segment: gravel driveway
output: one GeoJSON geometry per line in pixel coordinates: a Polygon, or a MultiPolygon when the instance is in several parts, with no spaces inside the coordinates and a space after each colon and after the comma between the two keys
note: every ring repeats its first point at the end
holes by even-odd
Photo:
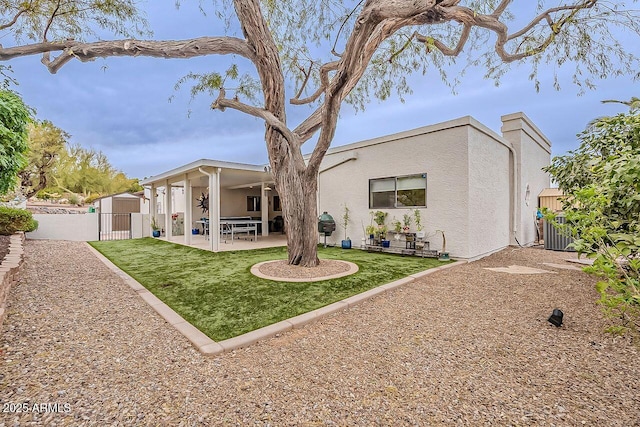
{"type": "Polygon", "coordinates": [[[460,425],[627,426],[640,425],[640,369],[638,348],[623,338],[615,338],[602,332],[606,324],[597,305],[593,279],[581,272],[544,266],[543,262],[562,264],[569,254],[534,249],[508,249],[479,261],[442,271],[313,324],[241,350],[210,358],[200,355],[185,338],[167,324],[127,286],[93,256],[82,242],[26,241],[26,266],[9,299],[10,305],[0,341],[0,425],[296,425],[460,425]],[[514,265],[542,268],[556,274],[515,275],[483,269],[514,265]],[[565,326],[556,329],[545,320],[555,306],[565,311],[565,326]]]}

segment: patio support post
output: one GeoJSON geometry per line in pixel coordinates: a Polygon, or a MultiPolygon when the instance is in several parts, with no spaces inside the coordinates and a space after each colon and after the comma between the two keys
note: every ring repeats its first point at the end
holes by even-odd
{"type": "Polygon", "coordinates": [[[261,233],[262,236],[268,236],[269,231],[268,226],[269,202],[269,193],[266,189],[267,184],[263,182],[261,186],[262,198],[261,196],[262,201],[261,206],[261,219],[262,223],[261,228],[262,232],[261,233]]]}
{"type": "Polygon", "coordinates": [[[209,207],[209,232],[210,250],[214,252],[219,251],[220,229],[220,178],[221,168],[217,168],[215,172],[211,173],[202,168],[198,168],[200,172],[208,176],[209,187],[208,191],[209,207]]]}
{"type": "Polygon", "coordinates": [[[217,168],[216,171],[209,175],[209,229],[211,246],[211,250],[215,252],[219,251],[219,241],[220,219],[220,178],[221,168],[217,168]]]}
{"type": "Polygon", "coordinates": [[[189,181],[188,176],[185,172],[183,184],[185,201],[184,224],[183,226],[184,230],[184,241],[185,245],[190,245],[192,238],[191,230],[193,226],[192,219],[192,189],[190,179],[189,181]]]}
{"type": "Polygon", "coordinates": [[[157,189],[155,185],[156,184],[151,184],[150,191],[150,198],[149,215],[150,213],[149,221],[149,225],[148,236],[152,236],[151,224],[151,220],[156,216],[157,212],[157,189]]]}
{"type": "Polygon", "coordinates": [[[172,235],[172,221],[171,217],[172,211],[172,196],[171,185],[169,180],[165,180],[165,232],[166,240],[170,242],[172,235]]]}

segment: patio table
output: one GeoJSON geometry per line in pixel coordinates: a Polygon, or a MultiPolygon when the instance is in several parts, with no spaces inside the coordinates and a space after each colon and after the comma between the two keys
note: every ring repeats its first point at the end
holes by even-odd
{"type": "MultiPolygon", "coordinates": [[[[254,241],[257,241],[257,225],[262,222],[259,220],[229,220],[225,219],[220,221],[220,231],[223,235],[230,233],[231,235],[231,243],[233,243],[234,236],[235,234],[244,232],[248,233],[252,231],[254,234],[254,241]]],[[[195,224],[203,224],[205,239],[208,239],[209,231],[209,220],[197,220],[195,224]]]]}

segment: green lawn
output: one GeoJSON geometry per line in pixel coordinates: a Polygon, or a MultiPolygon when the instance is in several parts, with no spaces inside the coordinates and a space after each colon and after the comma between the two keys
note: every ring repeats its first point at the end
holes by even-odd
{"type": "Polygon", "coordinates": [[[420,271],[442,265],[438,260],[434,259],[372,253],[354,249],[326,248],[319,247],[319,257],[326,259],[340,259],[356,263],[360,270],[354,275],[326,281],[301,283],[278,282],[257,278],[250,273],[251,266],[259,262],[278,259],[286,259],[286,247],[214,253],[150,238],[129,240],[94,242],[90,244],[140,283],[184,318],[215,341],[227,339],[321,307],[420,271]]]}

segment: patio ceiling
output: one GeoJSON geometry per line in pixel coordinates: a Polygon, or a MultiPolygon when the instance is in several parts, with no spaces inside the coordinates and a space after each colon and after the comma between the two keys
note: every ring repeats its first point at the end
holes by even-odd
{"type": "Polygon", "coordinates": [[[190,181],[193,187],[208,187],[208,176],[199,170],[202,169],[210,173],[214,172],[219,168],[221,169],[220,178],[220,187],[232,189],[237,188],[247,188],[253,186],[259,186],[263,183],[273,183],[273,178],[267,166],[227,162],[206,159],[202,159],[163,173],[148,178],[141,181],[141,185],[153,185],[156,187],[163,187],[168,179],[170,185],[181,188],[184,184],[185,174],[190,181]]]}

